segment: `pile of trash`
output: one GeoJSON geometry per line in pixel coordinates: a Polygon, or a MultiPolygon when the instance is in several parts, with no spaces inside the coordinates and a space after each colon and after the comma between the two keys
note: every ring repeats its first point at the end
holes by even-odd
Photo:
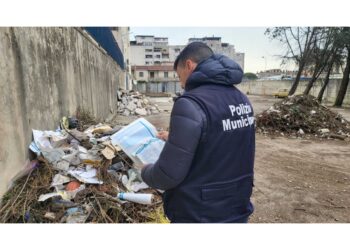
{"type": "Polygon", "coordinates": [[[135,167],[134,160],[117,145],[112,142],[113,136],[124,129],[120,126],[113,127],[107,124],[90,125],[82,124],[82,120],[93,121],[85,117],[81,120],[64,117],[56,131],[49,131],[33,130],[33,142],[28,146],[33,155],[32,160],[27,162],[25,169],[15,177],[11,186],[3,197],[0,208],[0,223],[130,223],[153,222],[160,223],[167,222],[162,210],[161,191],[149,188],[142,180],[140,174],[140,169],[135,167]],[[88,127],[82,131],[78,129],[88,127]]]}
{"type": "Polygon", "coordinates": [[[145,96],[136,91],[119,90],[117,93],[118,97],[118,107],[117,111],[119,115],[120,114],[124,116],[136,115],[141,116],[145,116],[155,114],[159,114],[161,111],[158,106],[157,104],[154,104],[145,96]]]}
{"type": "Polygon", "coordinates": [[[331,138],[344,140],[350,137],[350,123],[339,114],[320,104],[314,96],[306,95],[297,95],[295,96],[291,96],[281,101],[276,103],[271,107],[258,115],[256,123],[257,127],[257,131],[266,134],[299,137],[331,138]]]}

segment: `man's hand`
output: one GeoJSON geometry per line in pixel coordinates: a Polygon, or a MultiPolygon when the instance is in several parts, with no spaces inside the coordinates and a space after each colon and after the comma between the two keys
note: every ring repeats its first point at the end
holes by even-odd
{"type": "Polygon", "coordinates": [[[161,131],[159,132],[158,132],[157,136],[158,138],[163,140],[166,141],[168,140],[169,132],[167,131],[161,131]]]}

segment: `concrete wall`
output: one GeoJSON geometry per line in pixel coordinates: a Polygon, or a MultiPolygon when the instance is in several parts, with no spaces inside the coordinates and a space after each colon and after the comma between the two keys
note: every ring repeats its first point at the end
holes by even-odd
{"type": "MultiPolygon", "coordinates": [[[[245,93],[249,92],[250,94],[257,95],[271,95],[281,89],[285,88],[290,89],[291,85],[292,85],[293,81],[289,81],[270,80],[262,81],[256,80],[258,81],[251,81],[243,82],[236,86],[245,93]]],[[[323,102],[327,104],[334,104],[339,87],[340,87],[341,79],[331,79],[325,91],[324,95],[323,102]]],[[[318,94],[322,85],[322,81],[320,80],[315,83],[313,88],[311,89],[310,94],[317,97],[318,94]]],[[[308,81],[301,81],[298,86],[297,91],[296,89],[296,94],[301,94],[305,89],[308,81]]],[[[346,107],[350,106],[350,84],[348,90],[343,103],[343,106],[346,107]]]]}
{"type": "MultiPolygon", "coordinates": [[[[280,89],[290,89],[293,82],[291,81],[268,80],[264,81],[247,81],[243,82],[237,86],[242,92],[247,93],[254,95],[272,95],[280,89]]],[[[179,82],[170,82],[166,83],[138,83],[134,88],[134,89],[144,93],[157,93],[161,92],[174,93],[182,90],[179,82]]],[[[332,105],[335,101],[340,85],[342,79],[331,79],[326,89],[324,94],[323,103],[332,105]]],[[[312,89],[311,88],[310,94],[316,97],[318,94],[322,85],[322,81],[317,81],[312,89]]],[[[298,86],[295,94],[302,94],[307,85],[308,81],[301,81],[298,86]]],[[[343,103],[343,107],[350,107],[350,84],[343,103]]]]}
{"type": "Polygon", "coordinates": [[[4,193],[10,180],[21,170],[28,156],[28,146],[32,139],[32,129],[53,130],[57,127],[62,116],[73,115],[79,105],[93,113],[96,117],[105,118],[116,109],[116,92],[121,76],[121,69],[83,30],[75,28],[0,28],[0,107],[0,191],[0,196],[4,193]]]}

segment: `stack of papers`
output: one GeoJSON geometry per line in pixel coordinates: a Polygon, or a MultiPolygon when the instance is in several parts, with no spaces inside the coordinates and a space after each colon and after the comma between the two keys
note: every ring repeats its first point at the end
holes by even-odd
{"type": "Polygon", "coordinates": [[[157,131],[155,127],[144,118],[139,118],[127,126],[122,129],[111,136],[112,144],[117,145],[133,160],[136,166],[140,166],[146,164],[155,163],[159,157],[165,143],[164,141],[156,137],[157,131]]]}

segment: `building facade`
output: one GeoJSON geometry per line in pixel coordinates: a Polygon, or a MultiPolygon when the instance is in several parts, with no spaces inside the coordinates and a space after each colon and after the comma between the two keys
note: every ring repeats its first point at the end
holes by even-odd
{"type": "Polygon", "coordinates": [[[145,65],[141,66],[132,66],[132,72],[137,81],[137,85],[135,89],[141,92],[148,93],[175,93],[181,90],[179,79],[176,72],[174,70],[172,65],[145,65]]]}
{"type": "MultiPolygon", "coordinates": [[[[177,57],[186,46],[187,45],[169,45],[168,38],[166,37],[158,37],[146,35],[135,35],[135,40],[130,42],[130,63],[132,67],[131,71],[134,78],[137,82],[137,84],[143,84],[150,85],[154,84],[164,86],[160,88],[157,87],[157,91],[162,91],[171,89],[177,91],[180,85],[179,80],[176,73],[173,69],[173,64],[177,57]],[[170,88],[169,85],[175,85],[170,88]]],[[[188,44],[195,41],[199,41],[208,45],[216,53],[223,54],[235,60],[242,68],[244,71],[244,53],[237,53],[233,45],[226,43],[222,43],[221,37],[205,37],[201,38],[191,38],[188,40],[188,44]]],[[[148,86],[145,90],[151,90],[148,86]]]]}
{"type": "Polygon", "coordinates": [[[222,54],[234,60],[240,65],[244,72],[244,61],[245,55],[244,53],[236,52],[234,45],[232,45],[228,43],[224,43],[221,41],[221,37],[216,37],[211,37],[193,38],[189,38],[188,43],[195,42],[202,42],[209,46],[215,53],[222,54]]]}
{"type": "Polygon", "coordinates": [[[170,61],[173,62],[175,61],[177,57],[180,53],[186,46],[187,45],[170,45],[169,48],[169,53],[170,61]]]}
{"type": "MultiPolygon", "coordinates": [[[[172,64],[180,53],[187,45],[169,45],[167,37],[143,36],[139,35],[135,36],[135,40],[130,42],[130,57],[131,65],[151,65],[168,64],[172,64]]],[[[224,43],[221,41],[221,37],[204,37],[202,38],[192,38],[188,39],[188,44],[195,41],[199,41],[206,44],[216,53],[222,54],[227,56],[231,58],[237,62],[242,68],[244,71],[244,59],[245,55],[244,53],[236,52],[234,45],[228,43],[224,43]]]]}
{"type": "Polygon", "coordinates": [[[132,66],[132,72],[138,82],[175,82],[179,81],[177,74],[174,70],[172,65],[141,65],[139,66],[132,66]]]}
{"type": "Polygon", "coordinates": [[[168,38],[163,37],[145,36],[135,36],[135,41],[130,41],[130,55],[131,65],[152,65],[169,64],[171,63],[169,55],[169,51],[168,38]]]}

